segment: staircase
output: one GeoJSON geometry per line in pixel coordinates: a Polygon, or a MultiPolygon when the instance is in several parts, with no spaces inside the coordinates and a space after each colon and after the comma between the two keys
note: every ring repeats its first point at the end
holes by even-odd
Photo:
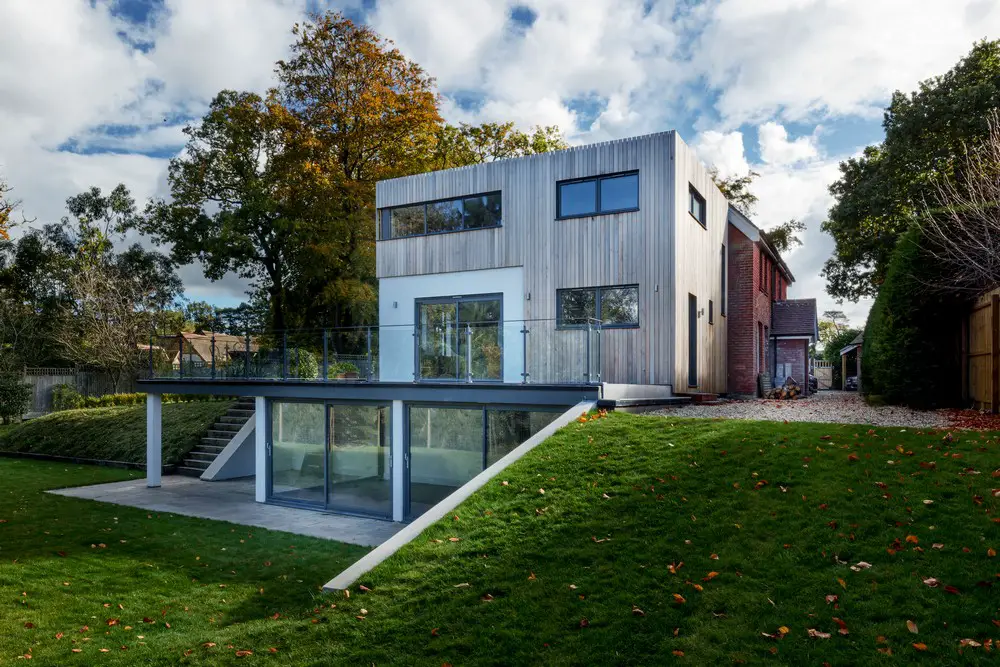
{"type": "Polygon", "coordinates": [[[253,419],[255,414],[255,401],[253,397],[241,397],[234,406],[211,427],[199,445],[194,448],[176,469],[177,474],[199,477],[205,472],[215,459],[219,455],[248,420],[253,419]]]}

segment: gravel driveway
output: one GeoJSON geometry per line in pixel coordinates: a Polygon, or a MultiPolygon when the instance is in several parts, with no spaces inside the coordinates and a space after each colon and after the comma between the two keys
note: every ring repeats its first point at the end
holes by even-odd
{"type": "Polygon", "coordinates": [[[934,411],[920,411],[894,406],[869,406],[859,396],[857,392],[822,391],[806,399],[781,401],[760,399],[740,401],[727,401],[714,405],[689,405],[666,408],[652,414],[672,416],[781,421],[794,421],[863,424],[882,426],[903,426],[923,428],[949,428],[952,422],[946,414],[934,411]]]}

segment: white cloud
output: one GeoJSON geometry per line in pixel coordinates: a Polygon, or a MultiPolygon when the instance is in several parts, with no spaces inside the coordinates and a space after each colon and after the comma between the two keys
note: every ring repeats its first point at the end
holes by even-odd
{"type": "Polygon", "coordinates": [[[804,136],[790,141],[786,130],[782,125],[770,121],[758,127],[758,140],[761,157],[764,162],[775,165],[789,165],[817,158],[819,154],[816,131],[812,136],[804,136]]]}
{"type": "Polygon", "coordinates": [[[710,130],[701,133],[693,140],[692,145],[705,164],[717,168],[721,177],[726,178],[746,175],[750,169],[745,153],[743,135],[741,131],[721,132],[710,130]]]}
{"type": "Polygon", "coordinates": [[[992,0],[767,0],[720,0],[713,5],[710,18],[693,51],[691,67],[721,94],[716,107],[725,127],[734,127],[746,122],[757,123],[776,118],[787,121],[805,121],[819,117],[854,115],[877,119],[893,89],[914,90],[918,81],[943,73],[967,52],[974,40],[1000,33],[1000,6],[992,0]]]}

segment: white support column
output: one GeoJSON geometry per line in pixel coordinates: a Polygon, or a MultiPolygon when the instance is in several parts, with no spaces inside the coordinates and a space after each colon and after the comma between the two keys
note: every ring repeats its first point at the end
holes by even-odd
{"type": "Polygon", "coordinates": [[[162,398],[160,394],[149,393],[146,398],[147,418],[146,428],[147,432],[146,465],[146,473],[147,487],[156,488],[161,486],[162,458],[162,398]]]}
{"type": "Polygon", "coordinates": [[[404,435],[404,403],[395,399],[392,403],[391,426],[392,487],[393,520],[399,522],[404,521],[405,509],[404,503],[405,495],[405,486],[407,477],[406,454],[406,443],[404,435]]]}
{"type": "Polygon", "coordinates": [[[266,415],[267,401],[264,397],[257,396],[255,402],[255,500],[262,503],[267,501],[267,467],[268,463],[267,448],[268,435],[266,431],[267,423],[266,415]]]}

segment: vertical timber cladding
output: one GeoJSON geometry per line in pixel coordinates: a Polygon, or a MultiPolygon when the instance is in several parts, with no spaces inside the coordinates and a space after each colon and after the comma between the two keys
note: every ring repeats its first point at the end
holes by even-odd
{"type": "Polygon", "coordinates": [[[727,243],[729,203],[693,151],[675,134],[674,186],[675,198],[673,209],[675,224],[675,270],[673,274],[673,292],[682,297],[675,300],[674,319],[683,335],[674,336],[674,357],[677,361],[673,382],[676,391],[686,391],[689,386],[688,367],[689,349],[687,332],[688,294],[696,296],[698,301],[697,336],[698,357],[697,386],[692,391],[719,393],[727,391],[727,316],[716,315],[714,324],[709,323],[707,305],[710,299],[718,305],[722,300],[720,245],[727,243]],[[706,228],[697,222],[689,212],[689,186],[693,186],[706,201],[706,228]]]}
{"type": "MultiPolygon", "coordinates": [[[[380,182],[377,187],[377,208],[500,190],[502,194],[503,227],[378,242],[376,275],[380,278],[523,266],[525,288],[524,313],[504,312],[504,319],[547,320],[529,323],[528,369],[531,382],[582,380],[583,359],[586,355],[586,332],[555,330],[557,289],[639,284],[639,328],[605,330],[602,335],[603,381],[621,383],[674,383],[674,317],[676,294],[673,284],[674,242],[673,229],[677,187],[670,187],[673,171],[674,132],[668,132],[556,152],[380,182]],[[560,181],[635,170],[639,171],[639,211],[557,220],[556,183],[560,181]]],[[[720,236],[705,259],[718,282],[720,236]]],[[[705,295],[704,300],[719,302],[719,294],[705,295]]],[[[456,281],[455,294],[461,294],[461,281],[456,281]]],[[[718,317],[715,327],[723,330],[718,317]]]]}

